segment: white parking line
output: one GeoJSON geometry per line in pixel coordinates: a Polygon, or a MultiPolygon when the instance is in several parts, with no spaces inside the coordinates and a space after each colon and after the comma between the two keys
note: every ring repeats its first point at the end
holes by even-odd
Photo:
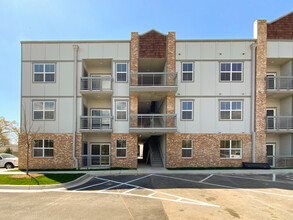
{"type": "Polygon", "coordinates": [[[267,194],[271,195],[284,197],[293,198],[293,195],[288,195],[276,193],[273,193],[261,191],[248,189],[241,188],[235,187],[224,185],[210,183],[204,182],[196,181],[185,179],[174,177],[168,176],[157,174],[152,174],[155,176],[163,177],[172,179],[181,180],[183,181],[196,183],[209,185],[214,186],[225,188],[234,189],[238,189],[240,190],[253,192],[258,193],[267,194]]]}
{"type": "Polygon", "coordinates": [[[213,174],[209,175],[209,176],[205,178],[198,182],[203,182],[213,176],[213,174]]]}
{"type": "Polygon", "coordinates": [[[104,184],[108,182],[111,182],[109,181],[105,181],[101,183],[100,183],[87,186],[73,190],[73,191],[77,191],[92,187],[104,184]]]}
{"type": "Polygon", "coordinates": [[[122,193],[122,194],[126,194],[134,190],[139,188],[140,187],[137,187],[130,189],[122,193]]]}
{"type": "Polygon", "coordinates": [[[239,176],[225,175],[226,174],[221,175],[223,174],[219,175],[215,174],[215,176],[231,177],[232,178],[246,179],[258,181],[272,182],[279,183],[289,184],[293,184],[293,183],[290,183],[286,182],[287,183],[280,181],[276,181],[278,180],[274,179],[274,176],[272,176],[273,178],[272,180],[260,179],[248,177],[244,177],[237,175],[239,176]]]}

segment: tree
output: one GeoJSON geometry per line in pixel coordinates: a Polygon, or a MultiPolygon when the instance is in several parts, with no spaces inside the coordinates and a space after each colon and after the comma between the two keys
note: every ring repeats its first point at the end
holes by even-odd
{"type": "Polygon", "coordinates": [[[19,129],[17,128],[17,124],[16,121],[11,121],[5,120],[5,118],[1,116],[0,119],[0,146],[4,146],[10,144],[11,140],[15,139],[16,141],[18,137],[19,129]]]}

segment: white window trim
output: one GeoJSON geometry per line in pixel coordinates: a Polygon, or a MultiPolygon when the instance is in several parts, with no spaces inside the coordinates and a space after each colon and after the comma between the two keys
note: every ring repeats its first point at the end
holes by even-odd
{"type": "Polygon", "coordinates": [[[36,83],[55,83],[56,81],[56,64],[54,63],[33,63],[33,82],[36,83]],[[46,72],[45,69],[45,65],[54,65],[54,72],[46,72]],[[45,78],[46,74],[54,74],[54,81],[46,81],[45,78]],[[35,67],[34,66],[37,65],[43,65],[43,72],[36,72],[34,71],[35,67]],[[35,81],[35,74],[43,74],[43,81],[35,81]]]}
{"type": "Polygon", "coordinates": [[[220,82],[243,82],[243,62],[221,62],[220,65],[220,82]],[[232,72],[237,73],[241,73],[241,80],[232,80],[232,74],[233,76],[232,72]],[[234,63],[241,64],[241,71],[233,71],[232,68],[232,64],[236,64],[234,63]],[[230,71],[221,71],[221,64],[230,64],[230,71]],[[230,73],[230,80],[221,80],[221,74],[224,73],[230,73]]]}
{"type": "Polygon", "coordinates": [[[33,140],[33,145],[32,156],[35,158],[54,158],[54,140],[44,139],[35,139],[37,140],[33,140]],[[53,151],[53,156],[45,156],[45,149],[52,149],[53,151]],[[34,156],[34,150],[37,149],[42,149],[42,156],[34,156]],[[45,140],[49,141],[53,141],[53,147],[51,147],[45,148],[45,140]],[[42,140],[42,147],[34,147],[34,141],[40,141],[38,140],[42,140]]]}
{"type": "Polygon", "coordinates": [[[194,73],[194,63],[192,62],[182,62],[181,69],[182,67],[182,71],[181,82],[193,82],[194,80],[193,71],[194,73]],[[183,65],[185,64],[191,64],[192,66],[192,71],[183,71],[183,65]],[[192,77],[192,80],[184,80],[184,76],[183,78],[184,73],[191,73],[192,77]]]}
{"type": "Polygon", "coordinates": [[[128,73],[127,75],[128,71],[128,67],[127,63],[116,63],[116,82],[119,83],[127,83],[128,81],[128,75],[127,77],[128,73]],[[125,64],[126,66],[126,72],[119,72],[118,71],[118,67],[117,69],[118,64],[125,64]],[[125,73],[126,77],[125,79],[127,80],[124,81],[118,81],[118,80],[117,74],[119,73],[124,74],[125,73]]]}
{"type": "Polygon", "coordinates": [[[127,158],[127,140],[123,139],[120,139],[116,140],[116,158],[127,158]],[[126,142],[125,147],[120,147],[118,148],[118,145],[118,140],[122,140],[126,142]],[[125,157],[123,156],[118,156],[117,152],[119,151],[117,150],[119,149],[120,150],[125,150],[125,157]]]}
{"type": "Polygon", "coordinates": [[[193,140],[189,139],[185,139],[181,141],[191,141],[191,148],[183,148],[181,145],[181,158],[185,159],[188,158],[193,158],[193,140]],[[191,150],[191,157],[183,157],[182,152],[184,150],[191,150]]]}
{"type": "Polygon", "coordinates": [[[128,101],[126,100],[116,100],[115,103],[115,120],[118,121],[127,121],[128,119],[128,101]],[[118,110],[117,107],[117,103],[119,102],[126,102],[126,110],[118,110]],[[118,115],[117,112],[126,112],[126,119],[118,119],[117,116],[118,115]]]}
{"type": "Polygon", "coordinates": [[[242,140],[220,140],[223,141],[229,141],[229,149],[228,148],[220,148],[220,152],[221,150],[225,150],[227,151],[229,150],[229,158],[228,157],[226,158],[222,157],[224,158],[220,157],[220,159],[243,159],[242,158],[242,140]],[[240,157],[234,158],[236,157],[231,157],[231,154],[232,150],[240,150],[240,157]],[[232,148],[232,141],[240,141],[241,147],[241,148],[232,148]]]}
{"type": "Polygon", "coordinates": [[[194,112],[193,114],[194,110],[194,105],[193,100],[181,100],[181,115],[180,117],[181,121],[193,121],[193,120],[194,115],[193,117],[194,112]],[[192,109],[190,110],[184,110],[183,109],[183,102],[191,102],[192,104],[192,109]],[[185,111],[185,112],[189,112],[191,111],[191,117],[192,115],[191,119],[183,119],[183,113],[185,111]]]}
{"type": "Polygon", "coordinates": [[[33,120],[40,121],[46,121],[44,120],[53,121],[56,119],[56,101],[49,100],[47,101],[34,100],[33,103],[33,120]],[[45,110],[45,103],[47,102],[53,102],[54,104],[54,110],[45,110]],[[34,103],[36,102],[42,102],[43,104],[43,109],[41,110],[35,110],[34,107],[34,103]],[[36,111],[42,111],[43,113],[43,118],[41,119],[35,119],[34,116],[34,112],[36,111]],[[45,112],[54,112],[54,118],[52,119],[45,119],[45,112]]]}
{"type": "Polygon", "coordinates": [[[219,113],[219,117],[220,121],[242,121],[243,119],[243,101],[241,100],[220,100],[219,107],[220,112],[219,113]],[[232,103],[234,102],[240,102],[241,104],[241,110],[236,110],[239,111],[241,112],[241,118],[239,119],[232,119],[232,103]],[[221,103],[223,102],[230,102],[230,109],[228,110],[221,110],[221,103]],[[221,117],[221,113],[223,111],[225,112],[228,111],[230,112],[230,119],[222,119],[221,117]]]}

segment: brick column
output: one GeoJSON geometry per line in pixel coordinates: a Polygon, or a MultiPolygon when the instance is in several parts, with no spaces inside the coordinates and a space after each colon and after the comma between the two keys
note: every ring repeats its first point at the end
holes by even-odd
{"type": "MultiPolygon", "coordinates": [[[[167,112],[165,113],[170,114],[174,114],[175,112],[175,97],[174,95],[170,95],[168,96],[167,97],[167,112]]],[[[173,127],[174,127],[174,118],[170,117],[167,117],[167,126],[168,128],[173,127]]]]}
{"type": "MultiPolygon", "coordinates": [[[[138,32],[132,32],[131,35],[131,40],[130,63],[130,72],[138,72],[138,66],[139,48],[139,37],[138,32]]],[[[138,85],[138,79],[137,75],[130,75],[130,85],[134,85],[132,86],[138,85]]]]}
{"type": "MultiPolygon", "coordinates": [[[[138,114],[138,97],[134,95],[130,95],[130,114],[138,114]]],[[[136,117],[132,117],[130,120],[130,126],[134,128],[138,126],[137,125],[138,120],[137,115],[136,117]]]]}
{"type": "Polygon", "coordinates": [[[255,24],[257,29],[256,30],[257,37],[256,60],[256,77],[255,81],[256,85],[255,98],[255,130],[256,134],[255,143],[255,162],[266,162],[266,135],[265,131],[266,123],[265,119],[266,115],[266,84],[265,80],[267,63],[266,65],[267,55],[267,25],[266,20],[257,20],[255,24]]]}
{"type": "MultiPolygon", "coordinates": [[[[175,32],[168,32],[167,43],[167,72],[175,72],[175,32]]],[[[174,75],[172,74],[168,74],[167,81],[167,85],[171,85],[170,86],[174,85],[175,80],[174,79],[174,75]]]]}

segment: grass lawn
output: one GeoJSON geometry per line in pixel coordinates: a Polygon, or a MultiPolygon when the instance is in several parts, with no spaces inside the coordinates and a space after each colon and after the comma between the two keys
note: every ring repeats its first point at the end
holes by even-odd
{"type": "Polygon", "coordinates": [[[17,174],[13,175],[0,175],[0,184],[11,185],[38,185],[57,184],[72,181],[84,175],[85,174],[31,174],[32,176],[27,177],[26,175],[20,174],[17,174]]]}

